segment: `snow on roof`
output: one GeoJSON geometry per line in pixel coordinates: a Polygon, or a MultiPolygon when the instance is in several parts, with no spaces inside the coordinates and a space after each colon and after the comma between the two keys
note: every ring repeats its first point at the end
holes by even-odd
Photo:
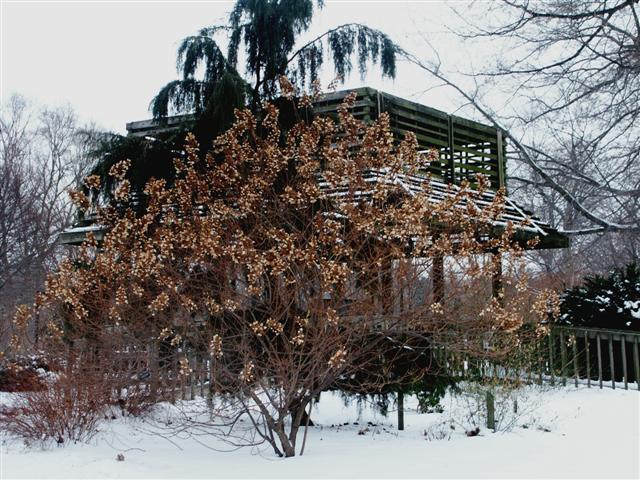
{"type": "MultiPolygon", "coordinates": [[[[372,185],[381,182],[398,185],[410,195],[426,193],[429,201],[435,204],[454,197],[462,192],[464,187],[447,183],[425,176],[391,172],[387,169],[370,169],[364,175],[365,182],[372,185]]],[[[518,206],[516,202],[508,197],[504,196],[504,207],[498,218],[492,223],[496,226],[503,227],[510,223],[514,225],[517,229],[544,236],[557,232],[547,223],[529,213],[526,209],[518,206]]],[[[321,178],[319,182],[320,189],[329,197],[345,197],[353,194],[353,201],[358,201],[370,200],[373,189],[353,192],[349,191],[348,185],[336,186],[321,178]]],[[[458,200],[455,207],[465,209],[468,201],[472,201],[480,209],[485,208],[491,204],[495,199],[497,192],[488,189],[482,192],[467,188],[468,197],[458,200]]]]}
{"type": "MultiPolygon", "coordinates": [[[[473,202],[479,210],[488,207],[495,199],[497,192],[488,189],[481,192],[470,188],[448,183],[426,176],[392,172],[388,169],[369,169],[363,175],[365,183],[372,185],[371,189],[351,192],[348,185],[333,185],[321,176],[318,177],[318,183],[322,193],[328,198],[349,197],[349,201],[371,201],[374,183],[383,182],[397,185],[410,195],[426,193],[429,201],[435,204],[460,195],[455,204],[456,208],[465,209],[469,201],[473,202]],[[460,196],[463,191],[468,195],[460,196]]],[[[548,224],[529,212],[507,196],[503,196],[504,205],[497,219],[492,222],[495,227],[505,227],[509,224],[513,224],[517,231],[540,237],[542,241],[538,248],[551,248],[559,246],[566,246],[566,237],[560,234],[548,224]],[[545,242],[547,236],[549,241],[545,242]]],[[[74,244],[80,244],[82,233],[93,232],[101,232],[105,230],[104,225],[89,225],[69,228],[62,233],[60,239],[61,243],[74,244]]],[[[177,206],[167,205],[166,209],[173,209],[177,206]]],[[[201,214],[205,213],[206,209],[201,208],[201,214]]]]}

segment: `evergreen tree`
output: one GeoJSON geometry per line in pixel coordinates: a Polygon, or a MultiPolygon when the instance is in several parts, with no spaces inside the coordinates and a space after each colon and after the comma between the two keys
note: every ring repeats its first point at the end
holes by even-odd
{"type": "MultiPolygon", "coordinates": [[[[298,37],[309,29],[314,13],[313,0],[238,0],[230,14],[228,24],[202,28],[197,35],[185,38],[178,49],[177,68],[182,77],[165,85],[151,103],[152,110],[155,118],[167,117],[171,110],[176,113],[193,112],[199,115],[226,99],[221,95],[234,87],[235,100],[240,100],[245,93],[253,110],[259,107],[262,100],[271,99],[278,95],[278,77],[285,75],[302,86],[317,78],[325,56],[325,47],[329,51],[337,77],[344,79],[352,70],[354,56],[361,76],[366,73],[368,63],[380,63],[383,76],[394,77],[396,46],[384,33],[360,24],[345,24],[326,32],[296,49],[298,37]],[[228,37],[227,56],[223,53],[216,37],[225,32],[228,37]],[[238,71],[238,58],[244,50],[246,79],[238,71]],[[228,83],[224,91],[216,91],[216,86],[223,82],[228,83]]],[[[322,9],[323,1],[317,0],[316,5],[322,9]]]]}
{"type": "Polygon", "coordinates": [[[190,113],[195,117],[168,135],[159,135],[153,139],[134,139],[114,135],[105,137],[95,152],[98,160],[94,173],[104,178],[102,193],[110,199],[110,185],[106,174],[113,164],[124,158],[129,158],[134,162],[128,176],[133,188],[140,190],[151,176],[171,179],[172,159],[182,148],[187,131],[192,131],[202,146],[209,146],[213,138],[228,128],[234,121],[234,109],[248,107],[256,113],[263,101],[276,99],[279,94],[279,76],[285,76],[302,88],[317,79],[326,56],[330,56],[336,76],[343,81],[352,71],[355,60],[360,75],[364,78],[369,64],[380,64],[383,76],[394,78],[397,46],[382,32],[357,23],[344,24],[323,33],[303,45],[299,45],[299,36],[309,30],[316,7],[320,10],[324,5],[321,0],[237,0],[225,25],[219,25],[203,28],[195,35],[185,38],[179,46],[177,54],[177,68],[180,78],[167,83],[149,104],[154,117],[161,121],[171,115],[190,113]],[[221,41],[226,38],[228,44],[225,55],[221,41]]]}
{"type": "Polygon", "coordinates": [[[561,316],[561,322],[571,325],[587,327],[603,328],[640,331],[640,266],[633,263],[625,267],[617,269],[607,276],[596,275],[586,278],[584,284],[567,291],[562,295],[561,316]]]}

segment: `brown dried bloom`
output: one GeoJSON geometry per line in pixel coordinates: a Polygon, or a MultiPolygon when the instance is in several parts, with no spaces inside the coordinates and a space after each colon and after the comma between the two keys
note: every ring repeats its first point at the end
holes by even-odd
{"type": "Polygon", "coordinates": [[[131,160],[126,159],[121,161],[120,161],[112,166],[109,171],[109,175],[113,177],[118,180],[124,180],[125,177],[131,164],[131,160]]]}

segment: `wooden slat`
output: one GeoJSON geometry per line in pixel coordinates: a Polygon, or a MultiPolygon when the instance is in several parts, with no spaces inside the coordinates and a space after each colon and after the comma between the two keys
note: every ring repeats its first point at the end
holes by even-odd
{"type": "Polygon", "coordinates": [[[449,179],[452,183],[456,183],[455,168],[454,164],[455,144],[455,140],[453,126],[451,117],[449,117],[448,132],[448,173],[449,179]]]}
{"type": "Polygon", "coordinates": [[[584,332],[585,347],[586,357],[586,365],[587,385],[589,389],[591,385],[591,381],[590,358],[590,351],[589,340],[587,332],[584,332]]]}
{"type": "Polygon", "coordinates": [[[609,348],[610,369],[611,377],[611,384],[613,389],[615,389],[615,373],[614,362],[613,343],[613,339],[610,335],[609,338],[608,344],[609,348]]]}
{"type": "MultiPolygon", "coordinates": [[[[498,173],[495,171],[489,170],[485,167],[479,166],[472,164],[468,164],[454,163],[455,169],[463,168],[474,172],[483,174],[487,176],[495,178],[497,181],[498,173]]],[[[473,180],[473,176],[464,177],[469,180],[473,180]]]]}
{"type": "Polygon", "coordinates": [[[498,182],[500,188],[506,187],[505,171],[506,171],[505,165],[504,150],[504,146],[502,134],[502,130],[497,130],[497,152],[498,156],[497,160],[498,172],[498,182]]]}
{"type": "Polygon", "coordinates": [[[623,377],[624,387],[626,391],[628,388],[627,362],[626,355],[626,337],[623,336],[622,343],[621,341],[622,346],[621,351],[622,355],[623,375],[623,377]]]}
{"type": "Polygon", "coordinates": [[[601,390],[603,387],[602,363],[602,362],[600,336],[599,332],[596,334],[597,348],[597,354],[598,370],[598,374],[599,386],[601,390]]]}

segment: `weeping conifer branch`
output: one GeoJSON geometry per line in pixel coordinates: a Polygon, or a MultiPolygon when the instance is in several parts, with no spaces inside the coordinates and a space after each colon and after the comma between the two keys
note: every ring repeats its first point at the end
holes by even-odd
{"type": "MultiPolygon", "coordinates": [[[[310,28],[314,10],[314,2],[310,0],[238,0],[229,17],[229,25],[219,25],[201,29],[198,34],[184,39],[177,52],[177,69],[181,79],[168,83],[152,101],[151,108],[155,118],[163,118],[172,113],[194,113],[200,115],[224,99],[215,95],[224,76],[228,86],[232,79],[244,92],[254,110],[264,101],[274,99],[279,93],[278,78],[284,76],[293,79],[301,88],[317,79],[327,56],[330,56],[337,77],[343,80],[351,73],[355,63],[362,79],[371,64],[380,65],[383,77],[394,78],[396,70],[396,55],[398,48],[390,38],[381,31],[356,23],[348,23],[329,30],[295,50],[298,37],[310,28]],[[244,52],[246,59],[245,68],[249,78],[242,78],[237,69],[240,52],[244,52]],[[215,37],[222,32],[228,33],[228,45],[226,57],[215,37]]],[[[323,8],[323,1],[316,1],[316,7],[323,8]]]]}
{"type": "Polygon", "coordinates": [[[298,49],[288,60],[288,66],[297,58],[297,69],[292,69],[288,72],[292,78],[296,78],[303,87],[306,81],[312,82],[318,78],[319,69],[324,60],[324,53],[323,42],[326,41],[333,63],[334,70],[339,78],[344,79],[352,72],[353,67],[352,58],[357,54],[356,58],[359,72],[362,79],[366,75],[369,64],[375,65],[380,64],[383,77],[395,78],[396,69],[396,55],[399,50],[397,46],[387,35],[380,31],[357,23],[350,23],[341,25],[320,35],[298,49]]]}
{"type": "MultiPolygon", "coordinates": [[[[226,24],[202,28],[194,35],[185,38],[179,45],[176,62],[178,78],[162,87],[149,106],[154,118],[162,120],[173,114],[195,114],[195,119],[166,135],[161,134],[152,140],[113,138],[104,144],[105,157],[94,173],[103,177],[112,161],[129,158],[134,161],[127,178],[133,187],[140,189],[151,176],[172,182],[167,170],[176,150],[180,151],[187,130],[193,132],[201,145],[210,146],[213,139],[232,125],[235,109],[249,107],[256,112],[265,101],[275,99],[280,93],[279,78],[285,76],[302,88],[319,78],[322,67],[329,57],[338,77],[343,81],[352,71],[355,65],[363,78],[371,64],[380,64],[383,76],[394,78],[396,55],[400,50],[384,33],[361,24],[348,23],[329,30],[300,47],[299,36],[310,28],[315,7],[322,8],[325,4],[318,0],[237,0],[226,24]],[[241,75],[238,62],[242,52],[246,75],[241,75]]],[[[103,192],[108,198],[110,188],[103,192]]]]}

